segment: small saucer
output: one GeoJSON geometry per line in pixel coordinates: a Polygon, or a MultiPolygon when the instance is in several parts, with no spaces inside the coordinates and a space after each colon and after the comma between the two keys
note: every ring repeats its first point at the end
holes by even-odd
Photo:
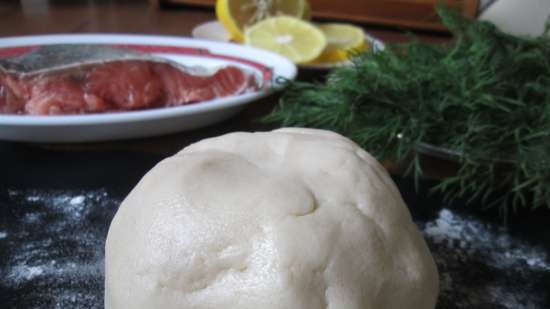
{"type": "Polygon", "coordinates": [[[208,22],[202,23],[196,26],[192,31],[192,37],[200,39],[204,39],[216,41],[226,42],[230,42],[230,35],[221,23],[217,21],[210,21],[208,22]]]}

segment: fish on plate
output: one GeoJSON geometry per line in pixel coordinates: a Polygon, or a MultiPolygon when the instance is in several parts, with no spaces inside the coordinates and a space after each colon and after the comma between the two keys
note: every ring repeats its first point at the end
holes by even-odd
{"type": "Polygon", "coordinates": [[[46,45],[22,56],[0,59],[0,114],[57,115],[98,113],[126,111],[184,105],[258,90],[261,86],[253,74],[235,66],[228,65],[213,71],[203,67],[187,67],[164,58],[154,57],[149,54],[126,49],[100,45],[46,45]]]}

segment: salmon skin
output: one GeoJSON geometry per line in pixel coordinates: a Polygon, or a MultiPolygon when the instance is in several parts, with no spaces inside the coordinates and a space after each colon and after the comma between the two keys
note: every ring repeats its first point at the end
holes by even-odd
{"type": "Polygon", "coordinates": [[[171,60],[132,50],[98,45],[68,45],[46,45],[21,56],[0,59],[0,114],[56,115],[113,112],[183,105],[254,91],[260,89],[260,83],[254,74],[234,66],[226,66],[215,70],[198,66],[185,66],[171,60]]]}
{"type": "Polygon", "coordinates": [[[80,68],[91,65],[95,65],[118,61],[136,60],[168,63],[173,66],[188,73],[195,75],[206,75],[207,71],[203,68],[197,66],[189,67],[165,58],[155,57],[147,53],[132,50],[125,48],[119,48],[102,45],[92,44],[57,44],[41,46],[32,51],[16,57],[0,58],[0,69],[7,73],[16,74],[22,77],[47,74],[60,71],[68,70],[72,68],[80,68]]]}

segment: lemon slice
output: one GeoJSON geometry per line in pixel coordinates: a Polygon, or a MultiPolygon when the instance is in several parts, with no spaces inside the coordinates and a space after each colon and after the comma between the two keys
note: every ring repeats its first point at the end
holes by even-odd
{"type": "Polygon", "coordinates": [[[327,45],[327,41],[323,32],[312,24],[297,18],[285,16],[280,16],[266,19],[254,25],[246,30],[245,35],[245,43],[248,45],[265,49],[281,54],[296,63],[306,63],[318,57],[323,51],[327,45]]]}
{"type": "Polygon", "coordinates": [[[366,40],[364,31],[360,28],[349,24],[333,23],[329,24],[322,24],[317,26],[326,36],[328,44],[324,52],[318,58],[313,61],[315,63],[332,63],[345,61],[355,52],[363,51],[367,49],[368,45],[366,40]]]}
{"type": "Polygon", "coordinates": [[[285,15],[300,18],[306,17],[306,14],[310,14],[305,10],[307,9],[306,0],[217,0],[216,5],[216,14],[218,19],[224,26],[230,34],[232,40],[239,42],[243,42],[244,38],[244,32],[245,28],[270,17],[285,15]]]}

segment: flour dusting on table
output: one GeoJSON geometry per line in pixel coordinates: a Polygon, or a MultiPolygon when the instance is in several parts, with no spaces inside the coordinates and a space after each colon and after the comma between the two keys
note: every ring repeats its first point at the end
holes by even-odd
{"type": "Polygon", "coordinates": [[[121,200],[110,198],[106,191],[81,192],[41,191],[18,191],[12,190],[7,193],[12,203],[0,207],[10,207],[17,222],[12,222],[6,227],[0,226],[1,229],[7,228],[9,232],[1,232],[8,244],[9,254],[2,254],[0,287],[14,296],[10,299],[9,294],[0,297],[6,297],[10,308],[103,308],[103,281],[104,241],[110,220],[121,200]]]}
{"type": "Polygon", "coordinates": [[[544,249],[528,244],[524,241],[513,238],[503,227],[496,227],[473,218],[457,214],[448,209],[442,209],[435,220],[420,224],[423,228],[423,232],[431,248],[439,268],[441,289],[439,308],[458,308],[462,309],[479,308],[519,309],[544,308],[547,300],[538,286],[543,287],[546,280],[550,280],[550,260],[544,249]]]}

